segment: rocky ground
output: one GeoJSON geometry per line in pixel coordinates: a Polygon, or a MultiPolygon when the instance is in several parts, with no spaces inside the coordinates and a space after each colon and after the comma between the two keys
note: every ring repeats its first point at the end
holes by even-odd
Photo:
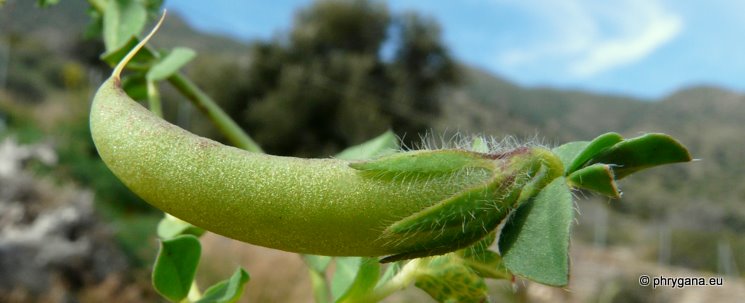
{"type": "Polygon", "coordinates": [[[92,191],[65,184],[56,184],[43,178],[36,177],[24,168],[30,161],[38,161],[45,165],[55,165],[56,157],[51,145],[20,145],[12,138],[6,138],[0,144],[0,302],[139,302],[145,297],[137,287],[128,286],[127,260],[114,242],[112,232],[95,216],[93,201],[92,191]]]}

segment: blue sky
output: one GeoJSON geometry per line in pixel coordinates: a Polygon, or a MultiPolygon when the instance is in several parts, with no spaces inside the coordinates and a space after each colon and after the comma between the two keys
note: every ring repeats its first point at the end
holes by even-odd
{"type": "MultiPolygon", "coordinates": [[[[606,1],[580,0],[396,0],[387,2],[393,12],[413,10],[435,18],[441,23],[444,39],[456,58],[471,65],[477,66],[524,86],[548,86],[636,96],[649,99],[661,98],[688,85],[716,85],[738,91],[745,91],[745,1],[715,0],[628,0],[606,1]]],[[[166,2],[166,7],[184,16],[190,24],[201,30],[228,35],[246,41],[269,38],[290,28],[296,9],[310,5],[311,0],[232,1],[172,0],[166,2]]]]}

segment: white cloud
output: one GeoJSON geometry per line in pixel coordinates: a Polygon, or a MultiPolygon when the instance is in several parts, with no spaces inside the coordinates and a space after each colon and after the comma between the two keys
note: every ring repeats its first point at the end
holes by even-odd
{"type": "Polygon", "coordinates": [[[616,37],[608,37],[604,39],[600,39],[590,47],[584,51],[584,57],[576,61],[570,72],[581,77],[586,77],[639,61],[649,55],[655,50],[676,37],[682,29],[682,18],[661,11],[653,2],[642,2],[635,6],[642,9],[634,10],[637,15],[634,19],[643,23],[631,24],[624,24],[624,33],[616,37]]]}
{"type": "Polygon", "coordinates": [[[683,27],[682,18],[667,10],[656,0],[593,1],[589,0],[525,0],[521,1],[499,0],[490,0],[491,4],[501,7],[508,6],[521,9],[541,21],[539,37],[533,37],[541,42],[531,43],[499,53],[498,64],[511,69],[544,62],[562,62],[568,75],[582,78],[589,77],[640,61],[665,44],[673,40],[681,31],[683,27]]]}

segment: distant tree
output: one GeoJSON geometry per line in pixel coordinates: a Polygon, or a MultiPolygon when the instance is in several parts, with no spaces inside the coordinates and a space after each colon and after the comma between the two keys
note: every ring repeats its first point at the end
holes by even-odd
{"type": "Polygon", "coordinates": [[[362,0],[349,1],[329,0],[318,2],[298,13],[292,29],[280,38],[270,41],[256,43],[252,48],[250,63],[245,67],[247,75],[232,79],[231,98],[221,102],[239,123],[248,130],[267,151],[274,154],[295,155],[330,154],[343,147],[358,143],[392,127],[397,133],[413,139],[429,127],[429,121],[439,113],[438,90],[444,85],[455,83],[456,67],[441,40],[439,26],[435,21],[412,13],[392,16],[385,5],[376,1],[362,0]]]}

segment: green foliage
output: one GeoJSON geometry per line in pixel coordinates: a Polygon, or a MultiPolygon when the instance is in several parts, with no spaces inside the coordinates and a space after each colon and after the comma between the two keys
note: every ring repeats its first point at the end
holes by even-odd
{"type": "Polygon", "coordinates": [[[595,154],[595,156],[587,162],[588,164],[599,163],[614,164],[613,172],[616,179],[620,179],[637,171],[659,165],[680,162],[687,162],[692,160],[688,150],[679,142],[667,135],[663,134],[648,134],[635,138],[627,139],[617,143],[607,149],[595,154]]]}
{"type": "Polygon", "coordinates": [[[201,245],[196,237],[189,235],[182,235],[171,239],[163,240],[161,245],[161,249],[155,262],[152,275],[153,285],[160,294],[173,302],[176,302],[186,298],[192,285],[201,253],[201,245]]]}
{"type": "Polygon", "coordinates": [[[20,144],[30,144],[35,143],[43,139],[44,135],[42,130],[30,120],[29,114],[24,112],[13,106],[7,105],[0,103],[0,139],[13,135],[20,144]]]}
{"type": "Polygon", "coordinates": [[[471,246],[459,251],[454,254],[460,257],[466,266],[477,273],[481,277],[486,278],[512,280],[513,276],[504,265],[502,258],[498,253],[490,249],[496,239],[496,230],[491,233],[478,242],[471,246]]]}
{"type": "Polygon", "coordinates": [[[230,303],[235,302],[242,296],[245,284],[250,280],[249,274],[241,268],[238,268],[232,276],[227,280],[222,281],[214,285],[206,290],[202,298],[196,301],[196,303],[230,303]]]}
{"type": "Polygon", "coordinates": [[[647,134],[636,138],[626,139],[615,133],[606,133],[589,142],[584,141],[568,143],[554,149],[553,152],[557,154],[565,166],[565,172],[570,186],[595,191],[614,198],[620,198],[620,193],[615,181],[639,170],[665,164],[691,161],[691,157],[687,149],[670,136],[663,134],[647,134]]]}
{"type": "MultiPolygon", "coordinates": [[[[397,264],[388,269],[397,275],[404,275],[408,272],[413,272],[414,285],[423,290],[439,302],[483,302],[487,297],[487,289],[484,278],[503,279],[509,279],[513,277],[504,266],[499,255],[490,249],[495,240],[496,232],[492,232],[481,240],[469,247],[458,251],[440,256],[421,259],[408,263],[402,271],[397,264]],[[412,264],[416,265],[413,270],[405,270],[412,264]]],[[[390,283],[385,274],[382,280],[390,283]]]]}
{"type": "Polygon", "coordinates": [[[569,266],[569,244],[570,228],[574,218],[574,207],[571,194],[563,178],[557,178],[547,186],[532,199],[526,202],[509,218],[502,231],[499,241],[499,248],[507,268],[513,273],[544,284],[555,286],[564,286],[568,284],[569,266]]]}
{"type": "MultiPolygon", "coordinates": [[[[123,59],[128,52],[141,41],[136,37],[130,37],[121,47],[107,51],[101,55],[101,60],[106,63],[110,66],[114,66],[123,59]]],[[[136,66],[137,63],[149,62],[155,59],[155,54],[146,48],[136,54],[136,55],[132,60],[132,66],[136,66]]]]}
{"type": "Polygon", "coordinates": [[[205,231],[188,223],[170,215],[166,214],[162,220],[161,219],[157,227],[157,233],[160,238],[165,239],[169,239],[184,234],[193,235],[197,237],[203,235],[205,231]]]}
{"type": "MultiPolygon", "coordinates": [[[[61,0],[37,0],[36,3],[37,6],[42,8],[57,4],[61,0]]],[[[0,1],[0,6],[2,6],[5,2],[4,0],[2,1],[0,1]]]]}
{"type": "Polygon", "coordinates": [[[146,77],[148,81],[160,81],[165,80],[170,77],[189,62],[196,56],[196,52],[192,49],[181,47],[176,47],[171,52],[164,56],[148,70],[146,77]]]}
{"type": "Polygon", "coordinates": [[[349,147],[343,150],[334,157],[339,159],[352,160],[365,160],[380,157],[394,153],[399,149],[399,143],[394,133],[390,131],[386,131],[386,132],[373,139],[359,145],[349,147]]]}
{"type": "Polygon", "coordinates": [[[158,253],[153,270],[153,285],[160,294],[172,301],[179,301],[188,295],[190,300],[199,303],[221,303],[236,302],[243,293],[245,284],[250,280],[249,274],[243,269],[239,267],[229,279],[219,282],[208,288],[203,295],[196,295],[199,291],[195,283],[193,283],[201,252],[201,245],[197,238],[203,235],[205,231],[166,213],[158,225],[157,232],[162,241],[161,249],[158,253]]]}
{"type": "Polygon", "coordinates": [[[307,266],[312,270],[321,273],[325,272],[329,264],[333,258],[328,256],[310,255],[307,254],[303,255],[303,259],[307,266]]]}
{"type": "MultiPolygon", "coordinates": [[[[741,234],[716,230],[671,229],[670,234],[669,243],[658,242],[657,245],[662,244],[669,245],[670,257],[669,261],[671,265],[699,269],[703,271],[714,272],[721,274],[737,274],[738,265],[745,263],[745,255],[735,253],[745,249],[745,241],[741,234]],[[726,259],[729,255],[730,260],[726,259]]],[[[658,246],[656,250],[664,249],[658,246]]]]}
{"type": "Polygon", "coordinates": [[[568,165],[565,165],[566,173],[569,174],[577,170],[594,157],[614,145],[624,140],[623,137],[616,133],[606,133],[596,138],[583,147],[582,151],[578,153],[568,165]]]}
{"type": "Polygon", "coordinates": [[[8,41],[13,52],[12,57],[4,57],[12,59],[0,63],[5,65],[7,76],[4,89],[12,94],[14,100],[19,103],[32,104],[39,104],[50,96],[51,93],[58,89],[64,89],[63,72],[66,61],[54,55],[54,51],[47,48],[39,41],[22,37],[14,37],[11,35],[8,41]]]}
{"type": "MultiPolygon", "coordinates": [[[[157,253],[159,248],[157,244],[152,241],[153,233],[160,219],[156,214],[137,212],[124,212],[119,209],[115,209],[108,204],[118,202],[114,201],[108,203],[97,200],[97,211],[113,230],[116,230],[115,237],[118,245],[128,259],[129,263],[133,269],[141,269],[145,268],[149,269],[152,264],[152,259],[157,253]]],[[[123,200],[119,200],[118,203],[127,203],[123,200]]]]}
{"type": "Polygon", "coordinates": [[[380,265],[377,259],[373,258],[347,257],[339,257],[335,259],[336,269],[331,284],[331,294],[334,302],[355,302],[354,298],[365,295],[371,291],[377,283],[380,273],[380,265]]]}
{"type": "Polygon", "coordinates": [[[302,258],[309,270],[310,277],[315,301],[318,303],[324,303],[328,301],[330,297],[326,272],[328,266],[334,257],[303,254],[302,258]]]}
{"type": "Polygon", "coordinates": [[[103,16],[103,39],[107,51],[118,49],[129,41],[133,37],[139,34],[143,29],[147,20],[147,11],[145,5],[142,1],[116,0],[110,0],[107,3],[103,16]]]}
{"type": "Polygon", "coordinates": [[[434,259],[428,264],[427,268],[422,270],[416,280],[415,285],[429,294],[431,297],[439,302],[454,303],[484,302],[487,298],[487,288],[483,278],[480,277],[476,272],[465,266],[460,259],[453,255],[446,255],[434,259]]]}
{"type": "Polygon", "coordinates": [[[604,164],[594,164],[575,171],[567,177],[567,182],[573,187],[585,189],[596,192],[614,198],[620,198],[620,192],[616,184],[611,166],[604,164]]]}

